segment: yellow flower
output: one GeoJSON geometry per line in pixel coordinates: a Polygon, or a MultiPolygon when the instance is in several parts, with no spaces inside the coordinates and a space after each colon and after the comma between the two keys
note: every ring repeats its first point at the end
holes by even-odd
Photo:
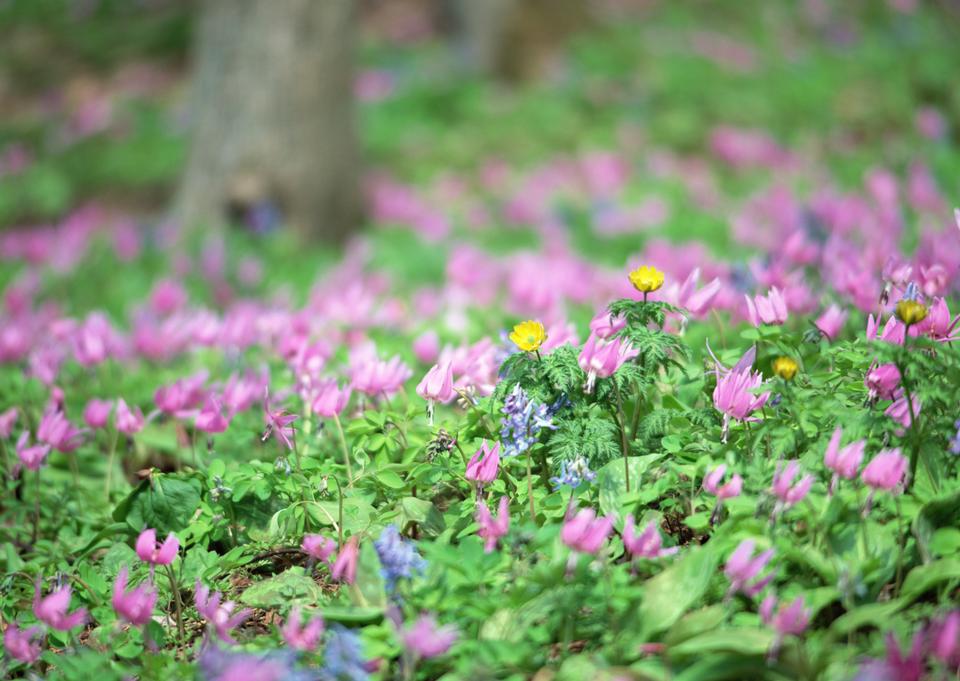
{"type": "Polygon", "coordinates": [[[629,278],[634,287],[640,292],[647,293],[658,290],[664,284],[664,274],[654,267],[643,265],[629,273],[629,278]]]}
{"type": "Polygon", "coordinates": [[[903,299],[896,304],[895,312],[897,317],[908,326],[921,322],[927,317],[929,311],[926,305],[918,301],[907,299],[903,299]]]}
{"type": "Polygon", "coordinates": [[[545,341],[547,337],[544,326],[540,321],[528,320],[514,326],[512,333],[509,336],[510,340],[514,343],[522,350],[528,352],[532,352],[538,350],[545,341]]]}
{"type": "Polygon", "coordinates": [[[772,364],[772,368],[775,374],[787,381],[792,380],[798,371],[798,364],[793,358],[782,356],[775,359],[772,364]]]}

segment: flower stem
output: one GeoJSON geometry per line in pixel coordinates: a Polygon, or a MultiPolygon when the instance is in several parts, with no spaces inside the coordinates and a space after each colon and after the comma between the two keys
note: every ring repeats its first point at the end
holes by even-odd
{"type": "Polygon", "coordinates": [[[108,457],[108,464],[106,480],[105,493],[106,498],[109,500],[112,487],[112,480],[116,448],[118,443],[119,436],[119,432],[115,427],[114,431],[114,435],[108,457]]]}
{"type": "Polygon", "coordinates": [[[178,634],[179,644],[183,646],[185,635],[183,620],[183,605],[181,595],[171,564],[165,564],[167,574],[169,578],[171,590],[174,596],[175,612],[178,634]]]}
{"type": "Polygon", "coordinates": [[[532,454],[529,449],[527,452],[527,487],[530,509],[531,520],[535,523],[536,519],[532,481],[532,454]]]}
{"type": "Polygon", "coordinates": [[[40,492],[41,488],[40,471],[38,468],[35,475],[36,485],[36,492],[35,499],[32,538],[31,543],[34,544],[37,542],[39,535],[40,511],[40,492]]]}
{"type": "Polygon", "coordinates": [[[621,444],[624,463],[625,482],[626,492],[630,492],[629,462],[628,457],[629,447],[625,427],[625,423],[621,393],[614,377],[613,384],[617,402],[617,417],[621,435],[621,444]]]}
{"type": "Polygon", "coordinates": [[[333,415],[339,438],[344,455],[344,459],[348,478],[348,487],[352,489],[353,483],[353,479],[351,459],[350,453],[347,446],[343,429],[338,414],[333,415]]]}

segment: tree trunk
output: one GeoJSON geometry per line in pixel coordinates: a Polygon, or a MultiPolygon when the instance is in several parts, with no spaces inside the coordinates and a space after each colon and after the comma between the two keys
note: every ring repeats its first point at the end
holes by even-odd
{"type": "Polygon", "coordinates": [[[353,86],[354,0],[203,0],[196,28],[191,119],[192,141],[186,170],[174,206],[174,217],[187,226],[218,226],[265,206],[306,239],[340,240],[361,223],[362,211],[359,177],[359,151],[354,116],[353,86]]]}

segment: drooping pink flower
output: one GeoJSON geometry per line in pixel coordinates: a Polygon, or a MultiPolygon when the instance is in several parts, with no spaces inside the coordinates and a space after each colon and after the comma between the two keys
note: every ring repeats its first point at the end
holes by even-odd
{"type": "Polygon", "coordinates": [[[614,316],[605,310],[603,310],[596,315],[591,321],[589,327],[591,332],[591,336],[595,336],[600,339],[607,340],[611,338],[626,326],[626,320],[621,316],[614,316]]]}
{"type": "Polygon", "coordinates": [[[266,440],[272,435],[289,450],[293,449],[294,428],[291,424],[299,417],[297,415],[291,414],[284,409],[273,410],[270,406],[269,391],[265,387],[264,394],[264,418],[266,425],[265,429],[261,437],[262,442],[266,440]]]}
{"type": "Polygon", "coordinates": [[[681,284],[672,283],[665,287],[662,297],[666,301],[683,308],[694,317],[700,317],[707,311],[722,289],[723,285],[719,278],[714,278],[698,290],[700,275],[700,267],[695,267],[681,284]]]}
{"type": "Polygon", "coordinates": [[[197,430],[203,432],[211,434],[224,433],[229,426],[231,420],[223,414],[221,402],[211,393],[208,397],[203,407],[196,416],[194,423],[197,430]]]}
{"type": "Polygon", "coordinates": [[[906,334],[906,326],[898,321],[895,316],[891,316],[884,325],[882,330],[879,329],[879,317],[876,321],[872,315],[868,315],[867,324],[866,336],[868,340],[876,340],[879,336],[879,340],[892,344],[903,345],[906,334]]]}
{"type": "Polygon", "coordinates": [[[252,609],[244,609],[234,614],[236,603],[232,601],[221,603],[222,595],[219,591],[211,593],[210,588],[198,581],[195,587],[195,605],[199,614],[205,619],[221,641],[232,644],[236,643],[230,632],[248,618],[252,613],[252,609]]]}
{"type": "Polygon", "coordinates": [[[569,515],[565,520],[561,532],[561,539],[563,543],[573,550],[581,553],[592,554],[596,553],[609,535],[613,526],[613,518],[609,516],[598,518],[592,508],[580,509],[575,515],[569,515]]]}
{"type": "Polygon", "coordinates": [[[898,390],[895,395],[895,399],[887,408],[883,413],[905,429],[911,427],[912,419],[917,417],[920,413],[922,405],[919,396],[913,394],[909,400],[904,391],[898,390]]]}
{"type": "Polygon", "coordinates": [[[486,553],[492,552],[496,547],[500,538],[506,535],[509,529],[510,520],[509,511],[509,500],[507,496],[501,496],[498,506],[498,515],[494,518],[484,502],[478,499],[476,513],[476,521],[479,526],[477,533],[484,541],[484,549],[486,553]]]}
{"type": "Polygon", "coordinates": [[[728,498],[733,498],[739,495],[742,489],[743,479],[739,474],[734,474],[729,481],[722,485],[720,484],[727,470],[726,464],[721,464],[704,476],[703,486],[705,490],[717,497],[719,503],[728,498]]]}
{"type": "Polygon", "coordinates": [[[861,475],[863,482],[874,490],[884,490],[895,492],[904,480],[909,464],[908,460],[901,453],[899,448],[880,451],[865,467],[861,475]]]}
{"type": "Polygon", "coordinates": [[[12,430],[18,418],[18,410],[16,407],[12,407],[0,414],[0,438],[5,439],[10,437],[12,433],[12,430]]]}
{"type": "Polygon", "coordinates": [[[745,294],[749,320],[757,328],[762,324],[781,325],[786,321],[788,314],[787,305],[782,293],[777,287],[772,287],[766,296],[758,295],[752,298],[745,294]]]}
{"type": "Polygon", "coordinates": [[[347,541],[341,549],[331,569],[331,575],[334,579],[351,584],[355,583],[357,566],[359,554],[359,536],[353,535],[347,541]]]}
{"type": "Polygon", "coordinates": [[[67,631],[84,623],[87,618],[87,611],[83,608],[79,608],[69,615],[67,613],[70,603],[72,591],[69,585],[63,586],[45,597],[41,598],[41,583],[38,577],[35,587],[35,594],[33,604],[33,612],[37,618],[52,628],[61,631],[67,631]]]}
{"type": "Polygon", "coordinates": [[[23,431],[18,439],[16,446],[16,453],[20,461],[28,470],[35,471],[39,470],[43,464],[50,451],[49,445],[38,444],[31,446],[29,445],[30,435],[29,431],[23,431]]]}
{"type": "Polygon", "coordinates": [[[445,403],[453,399],[456,394],[453,387],[453,371],[451,362],[433,365],[418,385],[416,389],[417,394],[424,399],[433,402],[445,403]]]}
{"type": "Polygon", "coordinates": [[[742,541],[730,556],[724,568],[724,572],[730,581],[728,597],[740,591],[751,597],[757,595],[772,579],[774,575],[772,571],[763,577],[758,579],[759,574],[766,566],[774,554],[774,549],[768,549],[754,557],[755,542],[751,538],[742,541]]]}
{"type": "Polygon", "coordinates": [[[928,316],[917,325],[918,332],[925,334],[940,342],[952,342],[960,339],[957,329],[960,324],[960,315],[951,319],[950,309],[943,297],[935,299],[928,307],[928,316]]]}
{"type": "Polygon", "coordinates": [[[433,616],[426,614],[421,614],[413,624],[403,632],[402,638],[405,648],[418,658],[427,659],[442,655],[448,651],[458,637],[458,630],[452,625],[439,626],[433,616]]]}
{"type": "Polygon", "coordinates": [[[60,452],[68,453],[73,451],[81,444],[83,432],[75,427],[60,410],[48,409],[42,417],[37,429],[37,439],[49,445],[60,452]]]}
{"type": "Polygon", "coordinates": [[[180,283],[171,279],[162,279],[155,284],[150,294],[150,305],[154,313],[163,316],[168,315],[173,313],[186,304],[187,300],[187,293],[180,283]]]}
{"type": "Polygon", "coordinates": [[[950,668],[960,668],[960,610],[953,610],[932,624],[930,633],[931,643],[930,647],[932,655],[950,668]]]}
{"type": "Polygon", "coordinates": [[[158,388],[154,395],[154,401],[160,411],[166,414],[181,418],[200,405],[206,395],[203,386],[208,376],[205,371],[192,376],[181,379],[169,385],[158,388]]]}
{"type": "Polygon", "coordinates": [[[794,485],[793,480],[800,471],[799,461],[790,460],[784,468],[778,463],[774,476],[771,491],[778,498],[780,506],[784,509],[790,508],[801,501],[810,491],[813,481],[813,476],[808,474],[802,478],[794,485]]]}
{"type": "Polygon", "coordinates": [[[465,477],[468,480],[483,484],[491,483],[496,478],[499,468],[500,459],[499,455],[500,443],[495,441],[491,448],[484,439],[480,447],[467,463],[465,477]]]}
{"type": "Polygon", "coordinates": [[[302,539],[301,550],[315,560],[320,561],[325,561],[336,551],[337,546],[335,541],[319,534],[308,534],[302,539]]]}
{"type": "Polygon", "coordinates": [[[885,638],[886,646],[886,655],[884,659],[873,659],[864,664],[860,670],[860,678],[903,681],[923,681],[927,676],[923,637],[920,632],[914,635],[910,649],[906,653],[902,651],[895,635],[890,631],[885,638]]]}
{"type": "Polygon", "coordinates": [[[126,435],[131,436],[139,432],[143,429],[145,420],[142,412],[138,406],[131,410],[123,398],[117,399],[115,419],[117,430],[126,435]]]}
{"type": "Polygon", "coordinates": [[[845,323],[849,313],[833,303],[817,319],[814,323],[818,330],[831,341],[836,339],[839,335],[845,323]]]}
{"type": "Polygon", "coordinates": [[[280,630],[281,635],[288,647],[299,651],[308,652],[316,649],[324,630],[324,623],[321,617],[312,618],[303,626],[299,605],[295,605],[291,610],[284,625],[280,630]]]}
{"type": "Polygon", "coordinates": [[[634,517],[629,513],[626,517],[622,536],[624,545],[628,552],[635,558],[647,558],[652,559],[674,554],[678,551],[678,546],[666,549],[662,548],[662,538],[655,521],[651,521],[638,536],[635,531],[634,517]]]}
{"type": "Polygon", "coordinates": [[[179,541],[171,531],[162,544],[158,544],[155,529],[149,528],[140,533],[135,545],[136,553],[140,559],[152,565],[169,565],[175,558],[179,550],[179,541]]]}
{"type": "Polygon", "coordinates": [[[770,651],[770,655],[775,657],[780,648],[785,637],[790,636],[800,636],[808,627],[812,610],[806,607],[803,597],[799,596],[789,604],[783,604],[774,612],[777,605],[777,597],[771,593],[763,601],[760,608],[761,619],[766,625],[774,629],[776,636],[770,651]]]}
{"type": "Polygon", "coordinates": [[[398,391],[411,376],[412,372],[399,356],[395,356],[389,360],[381,360],[374,355],[365,355],[359,354],[356,359],[351,358],[351,384],[354,389],[370,396],[384,395],[388,396],[398,391]]]}
{"type": "Polygon", "coordinates": [[[43,637],[41,628],[37,626],[21,629],[15,624],[11,623],[4,632],[4,647],[12,658],[24,664],[32,664],[41,656],[41,644],[43,637]]]}
{"type": "Polygon", "coordinates": [[[144,625],[150,621],[158,596],[157,590],[148,583],[141,584],[128,592],[127,587],[128,570],[125,565],[119,572],[113,586],[112,605],[117,615],[128,623],[138,626],[144,625]]]}
{"type": "Polygon", "coordinates": [[[842,427],[837,427],[832,435],[824,456],[824,463],[834,474],[830,489],[832,494],[839,477],[850,480],[855,479],[859,467],[862,461],[866,444],[866,440],[860,440],[849,444],[841,449],[840,444],[842,433],[842,427]]]}
{"type": "Polygon", "coordinates": [[[724,414],[724,437],[728,426],[729,418],[744,420],[750,417],[753,412],[763,407],[770,395],[769,391],[757,395],[753,391],[762,384],[763,380],[761,373],[752,371],[748,367],[737,371],[732,371],[724,375],[718,375],[717,383],[713,392],[713,400],[716,409],[724,414]]]}
{"type": "Polygon", "coordinates": [[[321,384],[319,388],[312,404],[312,409],[314,413],[324,418],[333,418],[341,413],[347,405],[352,394],[352,390],[348,385],[341,389],[335,379],[332,379],[321,384]]]}
{"type": "Polygon", "coordinates": [[[584,390],[591,394],[597,378],[607,378],[611,376],[627,361],[637,355],[638,351],[632,349],[629,344],[619,339],[615,339],[604,341],[592,333],[585,343],[578,357],[578,363],[582,370],[587,373],[587,382],[584,390]]]}
{"type": "Polygon", "coordinates": [[[865,384],[868,389],[869,395],[871,399],[894,399],[896,390],[899,386],[901,377],[899,370],[896,365],[892,363],[872,367],[867,373],[865,379],[865,384]]]}
{"type": "Polygon", "coordinates": [[[113,402],[110,400],[102,400],[94,398],[89,401],[85,407],[83,415],[84,421],[90,428],[97,429],[105,428],[109,420],[110,414],[113,408],[113,402]]]}
{"type": "Polygon", "coordinates": [[[418,360],[425,364],[430,364],[435,362],[438,356],[440,348],[439,339],[436,331],[429,330],[416,338],[413,342],[413,351],[418,360]]]}

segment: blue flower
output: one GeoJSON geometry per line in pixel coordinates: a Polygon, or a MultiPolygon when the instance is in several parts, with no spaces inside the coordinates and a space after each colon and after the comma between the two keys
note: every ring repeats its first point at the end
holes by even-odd
{"type": "Polygon", "coordinates": [[[596,477],[596,473],[590,470],[587,462],[581,455],[574,459],[575,460],[562,462],[560,466],[560,475],[551,478],[550,481],[556,488],[565,485],[576,488],[585,481],[592,482],[596,477]]]}
{"type": "Polygon", "coordinates": [[[369,678],[362,650],[362,643],[358,635],[351,630],[335,624],[328,632],[324,652],[324,663],[321,669],[321,678],[325,681],[365,681],[369,678]]]}
{"type": "Polygon", "coordinates": [[[549,406],[532,401],[518,383],[505,400],[501,411],[503,415],[500,437],[504,456],[510,457],[520,455],[538,442],[540,433],[543,428],[556,429],[552,418],[557,412],[568,404],[567,397],[561,396],[554,404],[549,406]]]}
{"type": "Polygon", "coordinates": [[[384,529],[378,539],[373,543],[378,554],[382,567],[381,573],[386,581],[386,587],[389,593],[394,591],[397,581],[402,578],[409,578],[425,569],[426,563],[417,551],[414,544],[402,538],[396,526],[391,524],[384,529]]]}
{"type": "Polygon", "coordinates": [[[955,455],[960,455],[960,420],[956,420],[955,425],[957,431],[954,438],[950,442],[950,452],[955,455]]]}
{"type": "Polygon", "coordinates": [[[204,648],[198,660],[199,676],[205,681],[216,681],[240,678],[255,678],[264,681],[308,681],[314,677],[304,670],[295,668],[296,654],[292,651],[274,651],[263,654],[238,653],[211,645],[204,648]]]}

